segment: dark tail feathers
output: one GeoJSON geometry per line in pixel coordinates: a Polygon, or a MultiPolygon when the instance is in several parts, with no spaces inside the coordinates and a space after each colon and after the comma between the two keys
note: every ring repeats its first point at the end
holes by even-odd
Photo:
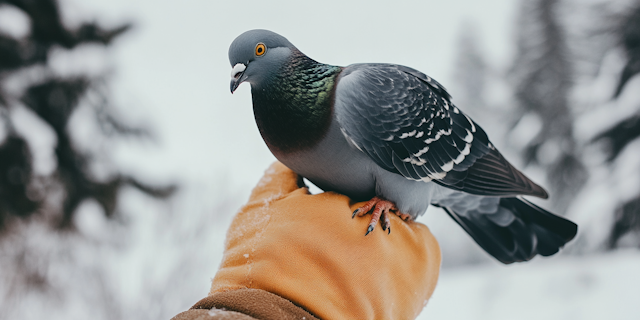
{"type": "Polygon", "coordinates": [[[515,262],[528,261],[538,254],[545,256],[553,255],[576,235],[578,227],[575,223],[549,212],[521,198],[501,198],[499,214],[487,214],[471,211],[464,215],[460,215],[445,207],[445,211],[461,226],[465,229],[482,248],[501,262],[508,264],[515,262]]]}

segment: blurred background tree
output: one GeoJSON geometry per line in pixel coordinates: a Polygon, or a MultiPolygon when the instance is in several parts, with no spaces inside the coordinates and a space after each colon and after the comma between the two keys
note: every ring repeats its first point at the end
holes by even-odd
{"type": "Polygon", "coordinates": [[[566,33],[559,18],[560,0],[535,0],[521,3],[517,40],[517,53],[510,76],[513,80],[518,115],[517,119],[525,119],[530,122],[534,119],[538,124],[529,141],[519,141],[518,146],[522,148],[524,164],[539,166],[546,174],[547,186],[549,186],[553,210],[565,212],[587,179],[588,174],[581,160],[581,156],[574,136],[573,123],[574,115],[570,106],[570,96],[574,79],[574,67],[571,63],[572,57],[567,44],[566,33]]]}
{"type": "MultiPolygon", "coordinates": [[[[460,27],[452,88],[454,102],[479,122],[510,160],[551,191],[551,202],[541,201],[540,205],[577,221],[581,227],[578,239],[563,252],[590,253],[622,247],[640,247],[640,175],[639,151],[640,135],[640,88],[634,78],[640,71],[640,1],[619,0],[615,1],[529,0],[520,2],[515,37],[515,55],[510,68],[504,71],[488,62],[483,52],[483,41],[478,26],[469,21],[460,27]]],[[[490,262],[477,254],[471,242],[460,243],[460,235],[448,231],[439,236],[442,245],[450,247],[443,260],[444,268],[490,262]]]]}
{"type": "MultiPolygon", "coordinates": [[[[56,0],[0,0],[0,58],[0,244],[2,259],[0,266],[0,319],[22,318],[25,313],[17,313],[23,303],[43,306],[42,301],[64,302],[71,293],[68,285],[60,285],[63,278],[75,272],[67,266],[82,260],[70,254],[83,236],[74,235],[76,230],[76,215],[81,204],[90,202],[97,203],[100,211],[107,218],[117,217],[122,190],[128,187],[154,198],[165,199],[177,190],[173,184],[158,185],[146,183],[108,163],[110,154],[109,144],[99,142],[121,138],[150,139],[149,129],[127,125],[110,103],[106,74],[65,74],[51,66],[52,56],[84,46],[107,47],[130,28],[130,23],[106,29],[95,23],[84,23],[75,28],[70,28],[64,23],[56,0]],[[86,126],[93,126],[100,135],[83,137],[69,128],[75,116],[86,126]],[[87,139],[103,147],[87,150],[80,147],[77,141],[87,139]],[[43,139],[53,141],[49,150],[40,143],[43,139]],[[45,161],[51,170],[36,170],[45,161]],[[84,110],[88,117],[78,115],[79,110],[84,110]],[[53,155],[48,159],[43,159],[43,154],[53,155]]],[[[118,319],[121,308],[106,285],[108,275],[100,266],[98,262],[83,265],[85,270],[75,271],[76,281],[87,287],[82,292],[88,297],[104,301],[104,305],[95,306],[111,319],[118,319]]]]}
{"type": "Polygon", "coordinates": [[[98,202],[107,217],[114,216],[117,205],[119,191],[125,186],[131,186],[153,197],[166,199],[174,190],[175,186],[155,186],[144,183],[132,176],[115,171],[100,180],[90,169],[92,159],[108,157],[108,149],[102,154],[87,154],[74,145],[74,139],[68,129],[68,123],[81,103],[90,104],[93,109],[96,123],[106,136],[149,137],[148,130],[131,127],[119,120],[110,108],[108,98],[105,94],[104,79],[99,77],[83,76],[63,77],[55,74],[48,66],[48,58],[56,47],[68,49],[91,43],[108,46],[119,36],[130,28],[129,24],[107,29],[95,23],[86,23],[75,29],[68,29],[62,21],[56,0],[0,0],[0,5],[12,7],[21,11],[28,17],[30,32],[18,39],[0,30],[0,114],[5,130],[0,150],[0,231],[9,227],[14,218],[26,218],[35,215],[49,217],[59,228],[68,229],[73,227],[73,216],[80,204],[89,198],[98,202]],[[44,122],[55,136],[55,156],[56,168],[49,176],[39,176],[34,173],[32,155],[28,141],[16,130],[12,110],[26,107],[44,122]],[[22,81],[23,90],[15,91],[8,90],[9,82],[22,81]],[[100,96],[96,101],[88,101],[87,95],[100,96]],[[62,192],[59,198],[52,195],[62,192]]]}
{"type": "MultiPolygon", "coordinates": [[[[639,83],[629,81],[640,72],[640,1],[637,1],[621,14],[615,15],[611,35],[613,42],[623,53],[624,68],[619,72],[620,75],[613,94],[613,99],[619,99],[624,91],[640,91],[639,83]]],[[[610,166],[619,166],[618,158],[627,147],[640,141],[640,101],[636,100],[632,102],[635,106],[628,115],[595,137],[592,142],[605,144],[606,163],[610,166]]],[[[620,240],[626,236],[630,238],[627,245],[640,247],[640,191],[635,191],[635,195],[616,204],[613,223],[607,242],[607,248],[612,249],[617,247],[620,240]]],[[[636,152],[635,157],[640,157],[636,152]]]]}

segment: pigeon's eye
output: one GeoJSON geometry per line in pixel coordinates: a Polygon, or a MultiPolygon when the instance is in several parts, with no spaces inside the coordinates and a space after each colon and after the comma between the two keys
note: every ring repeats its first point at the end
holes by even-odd
{"type": "Polygon", "coordinates": [[[258,43],[255,48],[255,53],[258,57],[259,56],[263,55],[266,51],[266,46],[262,43],[258,43]]]}

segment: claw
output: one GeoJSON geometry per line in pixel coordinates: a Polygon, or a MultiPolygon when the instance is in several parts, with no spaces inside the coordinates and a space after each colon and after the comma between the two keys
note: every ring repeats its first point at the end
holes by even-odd
{"type": "Polygon", "coordinates": [[[389,217],[389,214],[395,214],[405,221],[412,220],[411,216],[403,213],[398,210],[394,203],[376,196],[357,209],[353,211],[352,220],[356,216],[363,216],[371,211],[372,216],[365,236],[372,232],[375,228],[376,223],[380,220],[381,224],[383,230],[390,234],[391,229],[391,225],[389,217]]]}
{"type": "Polygon", "coordinates": [[[389,215],[389,211],[387,211],[383,210],[381,218],[382,218],[382,220],[381,222],[383,230],[385,230],[390,229],[391,224],[390,222],[389,215]]]}
{"type": "Polygon", "coordinates": [[[365,235],[366,236],[371,232],[374,230],[374,226],[370,224],[365,235]]]}
{"type": "Polygon", "coordinates": [[[390,221],[388,215],[391,212],[397,212],[396,206],[391,202],[378,197],[374,197],[374,198],[370,200],[361,207],[355,210],[352,215],[352,219],[356,216],[362,216],[367,214],[370,210],[372,215],[371,220],[367,229],[365,236],[372,232],[375,228],[376,223],[381,220],[382,229],[386,231],[390,234],[390,221]]]}

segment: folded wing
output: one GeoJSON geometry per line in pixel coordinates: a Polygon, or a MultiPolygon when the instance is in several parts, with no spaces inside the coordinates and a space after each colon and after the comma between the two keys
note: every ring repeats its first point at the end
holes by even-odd
{"type": "Polygon", "coordinates": [[[451,97],[439,83],[422,73],[407,67],[387,64],[358,64],[344,68],[336,88],[334,109],[338,121],[346,138],[383,168],[412,180],[431,181],[453,189],[478,195],[498,196],[531,195],[546,198],[548,194],[511,165],[490,142],[483,129],[451,103],[451,97]]]}

